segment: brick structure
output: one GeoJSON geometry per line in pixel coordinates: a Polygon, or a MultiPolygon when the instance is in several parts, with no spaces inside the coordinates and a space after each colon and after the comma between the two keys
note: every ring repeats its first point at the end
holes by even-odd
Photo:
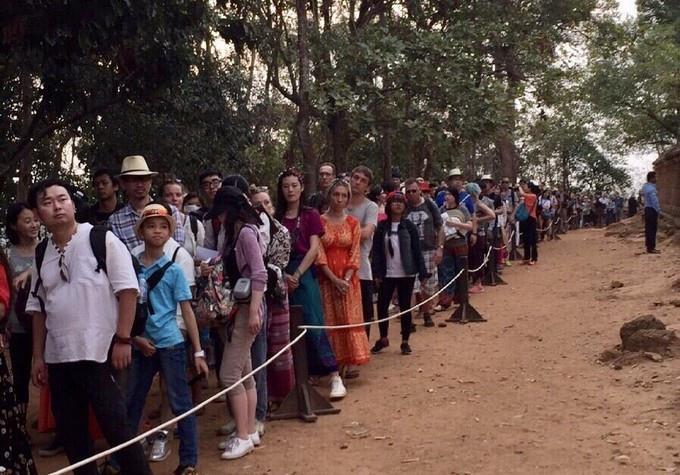
{"type": "Polygon", "coordinates": [[[663,213],[673,216],[676,220],[680,219],[680,145],[676,145],[666,150],[653,164],[657,175],[657,186],[661,208],[663,213]]]}

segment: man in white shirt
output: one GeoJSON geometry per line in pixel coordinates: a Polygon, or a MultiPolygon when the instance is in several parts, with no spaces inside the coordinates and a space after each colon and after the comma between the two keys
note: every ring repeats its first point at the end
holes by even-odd
{"type": "MultiPolygon", "coordinates": [[[[29,195],[29,203],[51,234],[50,238],[36,248],[36,255],[43,249],[44,257],[38,273],[37,264],[32,271],[33,291],[28,299],[26,311],[33,314],[33,358],[32,379],[36,386],[50,385],[52,409],[57,423],[57,430],[70,462],[74,463],[91,456],[92,444],[88,432],[88,409],[92,407],[100,427],[109,445],[114,446],[133,438],[137,430],[129,425],[122,392],[114,381],[110,364],[116,369],[123,369],[131,363],[131,332],[135,313],[138,285],[130,254],[123,243],[110,232],[105,232],[106,268],[100,270],[90,242],[91,224],[78,224],[75,219],[75,207],[67,184],[59,180],[46,180],[33,186],[29,195]]],[[[134,444],[120,451],[121,471],[127,474],[150,474],[141,445],[134,444]]],[[[92,463],[74,471],[78,475],[97,475],[96,463],[92,463]]]]}

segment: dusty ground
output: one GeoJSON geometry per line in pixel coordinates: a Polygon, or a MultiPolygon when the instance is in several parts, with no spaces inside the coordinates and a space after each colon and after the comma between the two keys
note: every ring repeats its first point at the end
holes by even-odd
{"type": "MultiPolygon", "coordinates": [[[[491,288],[473,299],[474,306],[490,321],[483,324],[426,329],[420,326],[412,338],[413,355],[404,357],[398,354],[398,325],[392,325],[392,345],[363,369],[360,378],[349,383],[349,397],[337,404],[343,411],[338,415],[320,417],[317,423],[307,424],[295,420],[268,423],[262,447],[238,462],[220,462],[215,432],[223,407],[214,403],[199,420],[201,431],[201,473],[346,474],[436,473],[650,473],[680,469],[680,360],[651,361],[617,371],[596,361],[600,351],[617,343],[620,324],[636,316],[650,312],[680,330],[680,309],[668,303],[680,297],[670,284],[680,278],[680,250],[676,247],[662,243],[660,255],[642,255],[643,241],[637,232],[626,237],[606,236],[603,230],[582,230],[563,236],[561,241],[540,244],[538,265],[507,268],[503,276],[510,285],[491,288]],[[624,283],[622,288],[610,289],[612,279],[624,283]],[[349,436],[351,432],[366,435],[362,439],[349,436]]],[[[64,465],[65,457],[38,460],[41,474],[64,465]]],[[[177,463],[175,446],[173,455],[164,463],[153,466],[156,474],[170,473],[177,463]]],[[[36,443],[44,440],[44,436],[35,436],[36,443]]]]}

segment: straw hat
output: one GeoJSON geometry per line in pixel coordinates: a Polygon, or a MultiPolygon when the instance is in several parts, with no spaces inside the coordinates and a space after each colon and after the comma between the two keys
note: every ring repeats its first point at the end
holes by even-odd
{"type": "Polygon", "coordinates": [[[486,174],[481,177],[482,182],[483,181],[485,180],[492,181],[494,180],[490,174],[486,174]]]}
{"type": "Polygon", "coordinates": [[[128,156],[124,158],[122,163],[121,172],[117,177],[132,176],[147,176],[152,177],[159,174],[156,172],[150,171],[144,157],[140,155],[135,155],[131,156],[128,156]]]}
{"type": "Polygon", "coordinates": [[[447,178],[450,178],[456,176],[462,176],[462,173],[460,169],[458,168],[454,168],[449,171],[447,178]]]}
{"type": "Polygon", "coordinates": [[[135,232],[139,237],[141,234],[141,227],[144,221],[156,217],[160,217],[166,219],[169,225],[170,231],[170,235],[174,234],[175,226],[176,225],[175,220],[169,207],[159,203],[151,203],[144,208],[138,221],[135,226],[135,232]]]}

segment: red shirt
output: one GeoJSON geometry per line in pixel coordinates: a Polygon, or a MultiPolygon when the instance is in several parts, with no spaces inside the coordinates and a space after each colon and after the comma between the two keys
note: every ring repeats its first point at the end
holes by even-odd
{"type": "Polygon", "coordinates": [[[526,193],[524,196],[524,202],[529,212],[529,215],[535,219],[537,218],[536,211],[537,196],[532,193],[526,193]]]}

